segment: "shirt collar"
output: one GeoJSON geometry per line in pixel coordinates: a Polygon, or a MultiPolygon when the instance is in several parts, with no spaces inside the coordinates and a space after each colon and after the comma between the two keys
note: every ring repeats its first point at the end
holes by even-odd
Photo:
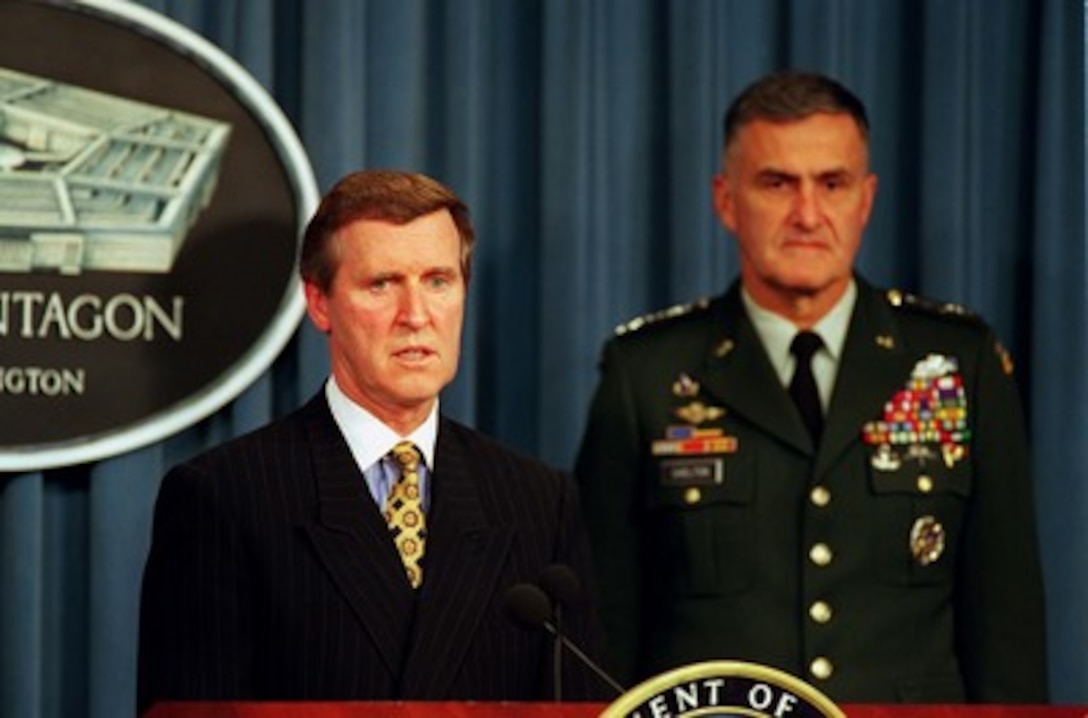
{"type": "Polygon", "coordinates": [[[330,410],[358,466],[363,470],[381,460],[399,441],[411,440],[421,452],[425,465],[433,472],[438,423],[438,402],[437,397],[431,411],[423,423],[408,435],[402,437],[368,411],[347,397],[338,385],[334,377],[330,376],[326,384],[325,391],[330,410]]]}
{"type": "MultiPolygon", "coordinates": [[[[793,362],[789,349],[791,342],[798,329],[791,321],[758,305],[742,285],[741,294],[743,303],[756,331],[762,342],[777,374],[781,377],[789,377],[792,372],[793,362]]],[[[824,342],[824,350],[836,364],[842,353],[850,320],[857,297],[856,281],[852,278],[846,290],[835,306],[812,327],[812,331],[818,334],[824,342]]]]}

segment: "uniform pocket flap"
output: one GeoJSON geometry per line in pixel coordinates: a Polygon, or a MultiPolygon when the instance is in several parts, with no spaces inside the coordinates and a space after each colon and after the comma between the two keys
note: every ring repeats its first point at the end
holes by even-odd
{"type": "Polygon", "coordinates": [[[738,463],[743,460],[735,455],[704,455],[662,459],[656,462],[657,478],[656,486],[649,499],[651,506],[683,506],[710,505],[723,503],[744,504],[752,500],[754,492],[754,471],[742,470],[738,463]]]}
{"type": "Polygon", "coordinates": [[[900,466],[894,469],[872,470],[869,477],[874,494],[891,494],[895,493],[917,495],[949,494],[967,498],[971,492],[970,472],[966,463],[962,462],[951,468],[939,463],[920,464],[913,462],[905,462],[900,466]]]}

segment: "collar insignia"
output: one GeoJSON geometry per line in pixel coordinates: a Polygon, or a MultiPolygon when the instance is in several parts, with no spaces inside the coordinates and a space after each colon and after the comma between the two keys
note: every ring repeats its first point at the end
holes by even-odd
{"type": "Polygon", "coordinates": [[[672,393],[678,397],[688,398],[696,396],[700,389],[700,384],[685,373],[681,373],[672,386],[672,393]]]}

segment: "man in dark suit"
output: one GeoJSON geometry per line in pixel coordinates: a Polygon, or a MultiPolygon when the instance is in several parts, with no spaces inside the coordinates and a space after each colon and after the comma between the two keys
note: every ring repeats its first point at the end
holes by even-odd
{"type": "Polygon", "coordinates": [[[739,241],[740,278],[723,296],[635,320],[604,346],[601,374],[576,466],[599,571],[601,613],[617,677],[630,682],[691,661],[730,658],[768,664],[799,676],[840,702],[1044,702],[1047,696],[1042,588],[1024,422],[1008,357],[984,322],[960,308],[874,288],[854,271],[853,264],[876,193],[876,177],[869,171],[868,122],[862,102],[836,81],[810,73],[779,73],[755,82],[735,101],[726,116],[722,171],[713,182],[714,205],[723,224],[739,241]]]}
{"type": "MultiPolygon", "coordinates": [[[[505,617],[504,598],[512,584],[535,582],[550,565],[563,564],[588,579],[588,549],[572,479],[439,414],[438,394],[455,376],[474,239],[467,208],[447,187],[419,174],[370,170],[346,176],[326,195],[305,232],[300,262],[310,320],[327,336],[332,371],[325,388],[299,411],[249,435],[229,442],[170,470],[160,489],[142,594],[138,691],[140,712],[159,700],[543,700],[552,698],[552,643],[543,631],[527,631],[505,617]]],[[[566,586],[564,624],[575,642],[592,651],[598,639],[590,601],[579,602],[566,586]]],[[[600,698],[602,686],[591,674],[567,659],[562,684],[565,699],[600,698]]]]}

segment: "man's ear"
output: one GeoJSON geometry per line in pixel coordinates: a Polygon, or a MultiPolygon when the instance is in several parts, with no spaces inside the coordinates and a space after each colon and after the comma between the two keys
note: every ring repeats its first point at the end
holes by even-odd
{"type": "Polygon", "coordinates": [[[726,229],[733,233],[736,226],[735,205],[733,201],[731,181],[720,172],[714,176],[712,183],[713,204],[719,220],[726,229]]]}
{"type": "Polygon", "coordinates": [[[867,226],[874,203],[878,185],[878,179],[876,174],[871,173],[864,178],[864,186],[863,190],[865,194],[864,222],[867,226]]]}
{"type": "Polygon", "coordinates": [[[323,333],[328,333],[332,327],[328,316],[328,303],[326,293],[315,284],[305,281],[303,288],[306,301],[307,313],[315,327],[323,333]]]}

